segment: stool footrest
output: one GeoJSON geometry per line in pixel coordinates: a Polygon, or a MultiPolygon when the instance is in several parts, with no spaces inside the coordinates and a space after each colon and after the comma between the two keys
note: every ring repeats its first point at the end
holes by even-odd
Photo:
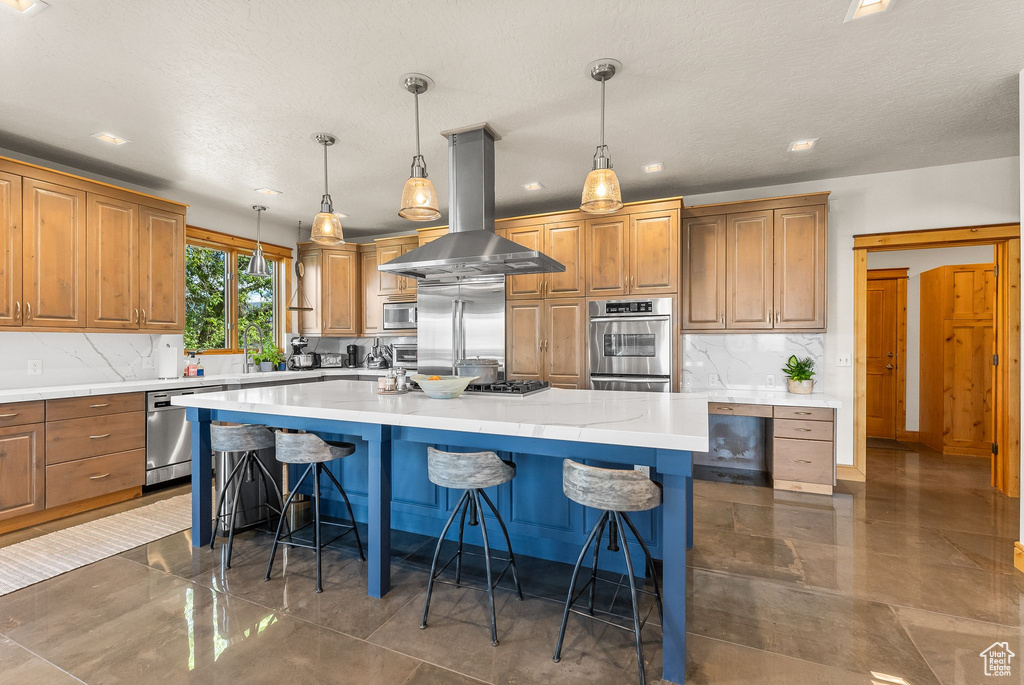
{"type": "MultiPolygon", "coordinates": [[[[278,544],[295,547],[314,549],[316,548],[315,543],[292,542],[291,538],[297,533],[312,525],[314,522],[309,522],[301,527],[279,537],[278,544]]],[[[321,521],[321,526],[331,526],[345,529],[344,531],[327,541],[321,543],[321,549],[325,548],[354,530],[356,525],[338,523],[325,521],[321,521]]]]}

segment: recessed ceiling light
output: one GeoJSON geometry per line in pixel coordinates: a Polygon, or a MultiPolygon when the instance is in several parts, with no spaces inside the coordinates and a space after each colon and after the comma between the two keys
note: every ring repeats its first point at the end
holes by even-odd
{"type": "Polygon", "coordinates": [[[664,167],[663,163],[657,162],[659,163],[653,163],[642,165],[642,170],[646,173],[655,173],[663,171],[664,167]]]}
{"type": "MultiPolygon", "coordinates": [[[[114,145],[122,145],[131,142],[130,140],[120,137],[106,131],[103,131],[93,134],[93,137],[103,142],[114,145]]],[[[6,0],[0,0],[1,2],[6,0]]]]}
{"type": "Polygon", "coordinates": [[[531,182],[529,183],[523,184],[523,188],[530,191],[543,189],[545,187],[539,182],[531,182]]]}
{"type": "Polygon", "coordinates": [[[844,20],[844,23],[857,19],[883,12],[891,8],[895,4],[896,0],[852,0],[852,3],[844,20]]]}
{"type": "Polygon", "coordinates": [[[0,0],[0,4],[5,5],[27,16],[38,13],[48,7],[48,4],[42,0],[0,0]]]}
{"type": "Polygon", "coordinates": [[[818,139],[807,139],[796,141],[791,143],[788,149],[792,152],[795,151],[804,151],[809,150],[814,147],[818,139]]]}
{"type": "Polygon", "coordinates": [[[267,187],[261,187],[253,190],[256,192],[269,196],[277,195],[282,193],[282,191],[277,190],[267,187]]]}

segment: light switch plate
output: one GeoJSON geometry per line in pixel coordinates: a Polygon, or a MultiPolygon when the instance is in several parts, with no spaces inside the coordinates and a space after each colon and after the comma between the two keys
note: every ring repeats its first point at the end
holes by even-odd
{"type": "Polygon", "coordinates": [[[28,360],[27,370],[27,374],[31,376],[37,376],[42,375],[42,360],[28,360]]]}
{"type": "Polygon", "coordinates": [[[650,466],[642,465],[634,465],[634,470],[644,473],[645,476],[650,477],[650,466]]]}
{"type": "Polygon", "coordinates": [[[836,354],[835,363],[837,367],[850,367],[852,364],[851,359],[851,355],[847,354],[836,354]]]}

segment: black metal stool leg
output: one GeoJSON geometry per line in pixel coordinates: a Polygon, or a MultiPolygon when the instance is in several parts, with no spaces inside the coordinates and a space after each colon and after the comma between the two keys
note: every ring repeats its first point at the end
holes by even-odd
{"type": "Polygon", "coordinates": [[[458,539],[458,545],[456,557],[456,572],[455,583],[457,587],[460,586],[461,580],[464,534],[464,530],[467,512],[469,508],[469,503],[462,507],[462,512],[460,516],[458,539]]]}
{"type": "Polygon", "coordinates": [[[209,545],[211,550],[214,549],[217,531],[219,530],[224,502],[228,488],[244,460],[239,460],[226,477],[215,507],[211,537],[209,545]]]}
{"type": "Polygon", "coordinates": [[[619,522],[618,529],[628,574],[631,594],[634,628],[638,666],[639,681],[640,685],[645,685],[645,667],[643,653],[640,620],[636,585],[631,557],[629,551],[626,533],[618,512],[613,512],[615,519],[619,522]]]}
{"type": "Polygon", "coordinates": [[[653,558],[648,547],[641,536],[638,530],[626,513],[620,512],[622,518],[631,530],[641,546],[645,554],[647,567],[652,579],[659,617],[659,621],[663,623],[663,609],[659,583],[653,558]]]}
{"type": "Polygon", "coordinates": [[[314,535],[316,582],[315,593],[322,593],[321,554],[321,524],[320,501],[320,474],[322,470],[322,464],[315,463],[313,473],[314,517],[314,535]]]}
{"type": "Polygon", "coordinates": [[[283,515],[283,500],[280,487],[264,463],[257,457],[255,462],[259,470],[259,476],[262,480],[267,498],[267,508],[268,516],[267,521],[268,525],[272,523],[271,518],[272,507],[270,505],[272,498],[276,498],[278,506],[278,513],[283,515]]]}
{"type": "Polygon", "coordinates": [[[518,598],[521,602],[523,599],[523,595],[518,575],[515,558],[507,528],[497,508],[483,490],[478,490],[479,494],[494,514],[501,528],[507,547],[514,582],[516,587],[518,598]]]}
{"type": "Polygon", "coordinates": [[[596,590],[599,554],[604,529],[609,517],[609,512],[605,511],[599,519],[600,529],[597,535],[598,544],[594,545],[594,550],[591,575],[591,582],[589,591],[588,606],[588,612],[592,617],[594,614],[594,607],[596,590]]]}
{"type": "Polygon", "coordinates": [[[462,506],[469,498],[469,491],[464,492],[457,505],[448,519],[438,540],[430,570],[430,574],[428,580],[424,610],[420,628],[424,630],[427,626],[427,620],[436,568],[442,545],[457,513],[462,506]]]}
{"type": "Polygon", "coordinates": [[[366,561],[356,522],[351,504],[346,492],[332,472],[325,466],[323,470],[336,487],[344,499],[353,528],[359,554],[361,560],[366,561]]]}
{"type": "MultiPolygon", "coordinates": [[[[570,585],[567,596],[553,660],[559,663],[569,613],[571,608],[576,582],[582,563],[591,544],[597,536],[599,527],[604,517],[594,525],[581,551],[574,568],[570,585]]],[[[597,538],[596,544],[601,545],[601,539],[597,538]]]]}
{"type": "MultiPolygon", "coordinates": [[[[224,569],[230,569],[233,546],[233,537],[235,529],[235,521],[240,503],[241,487],[244,482],[244,478],[241,472],[237,476],[232,498],[232,510],[229,529],[226,556],[224,563],[224,569]]],[[[242,458],[241,463],[246,463],[248,454],[242,458]]]]}
{"type": "Polygon", "coordinates": [[[487,589],[490,613],[490,618],[492,642],[492,646],[497,646],[498,644],[494,603],[494,584],[492,579],[491,556],[485,519],[479,498],[480,489],[475,489],[472,491],[476,506],[479,511],[479,521],[483,539],[486,576],[488,585],[487,589]]]}
{"type": "Polygon", "coordinates": [[[285,521],[288,509],[302,484],[314,466],[310,464],[301,476],[297,483],[293,486],[291,491],[283,506],[283,511],[278,523],[267,569],[265,576],[265,580],[269,581],[271,577],[272,568],[280,538],[281,528],[285,521]]]}

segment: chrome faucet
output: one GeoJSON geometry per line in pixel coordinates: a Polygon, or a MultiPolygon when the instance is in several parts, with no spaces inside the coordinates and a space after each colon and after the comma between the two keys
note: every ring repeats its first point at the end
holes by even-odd
{"type": "Polygon", "coordinates": [[[254,323],[250,323],[245,329],[243,333],[243,373],[249,373],[250,365],[256,366],[255,362],[253,362],[249,354],[250,345],[249,336],[251,331],[255,330],[257,334],[257,339],[259,342],[258,350],[261,354],[263,350],[263,334],[261,329],[254,323]]]}

